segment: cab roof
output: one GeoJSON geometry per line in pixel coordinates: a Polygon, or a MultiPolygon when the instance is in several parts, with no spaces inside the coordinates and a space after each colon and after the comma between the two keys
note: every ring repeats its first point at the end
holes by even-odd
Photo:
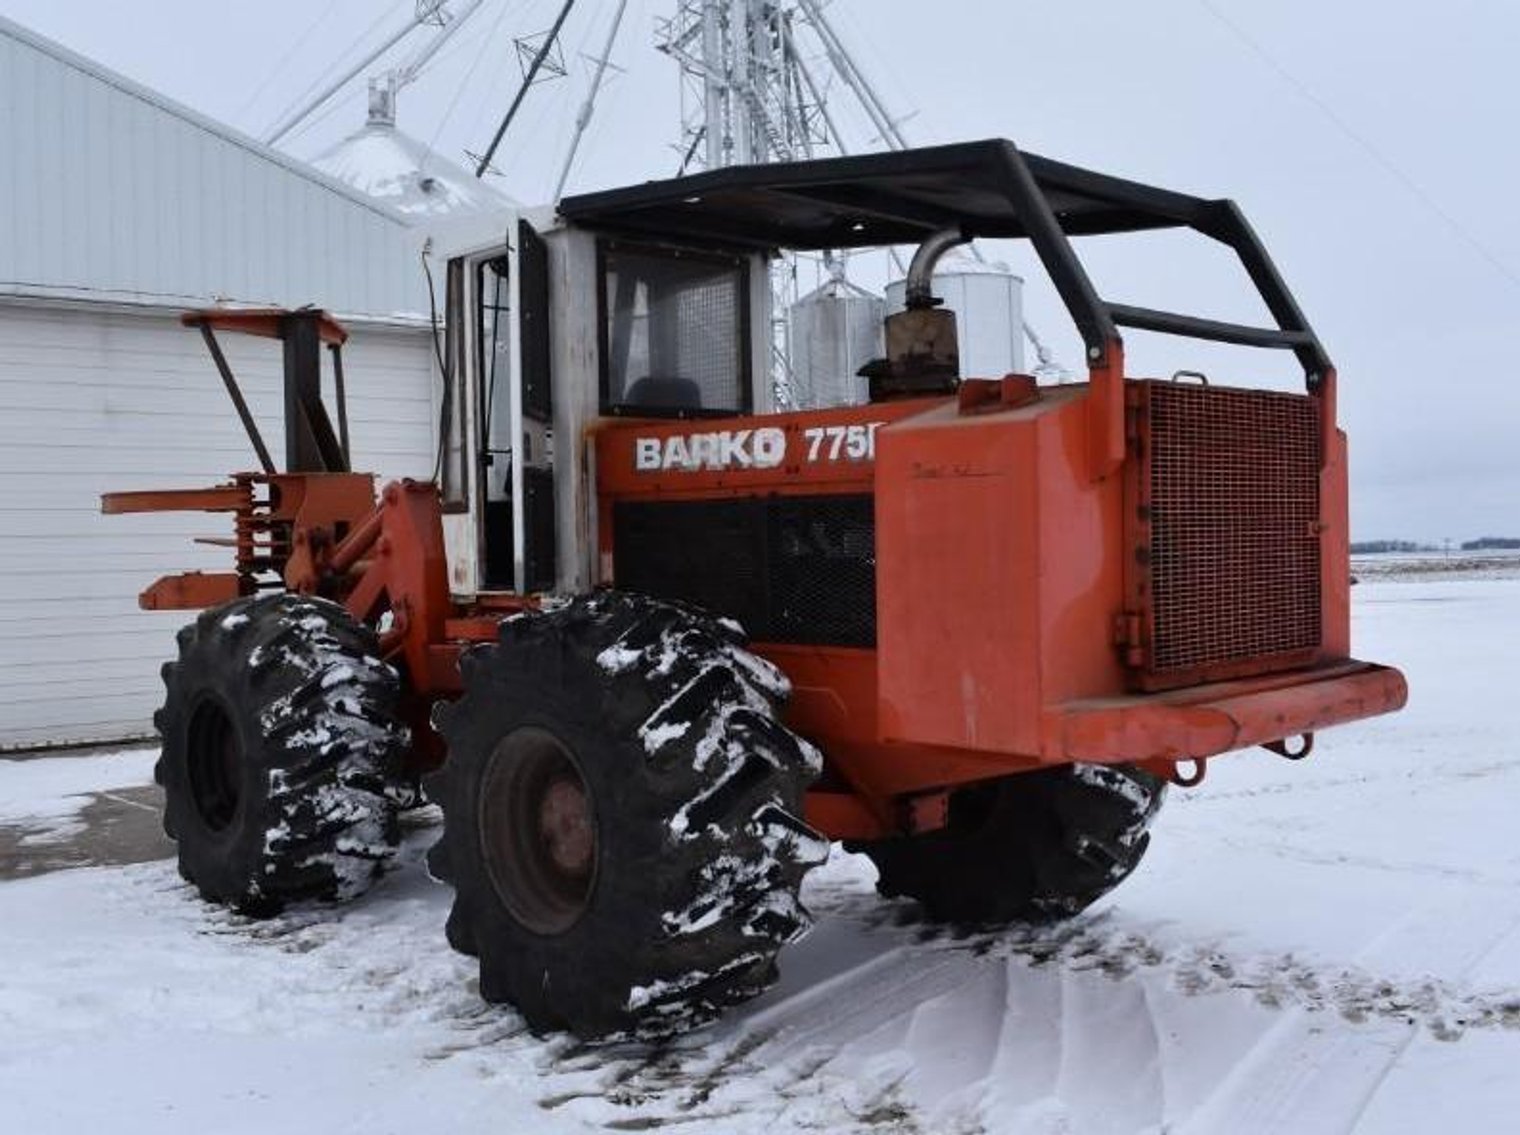
{"type": "Polygon", "coordinates": [[[819,250],[920,243],[932,234],[953,228],[966,238],[1029,238],[1082,336],[1091,366],[1102,365],[1119,340],[1119,325],[1249,346],[1293,350],[1313,387],[1334,368],[1256,234],[1232,200],[1198,198],[1023,153],[1010,141],[995,139],[912,150],[781,164],[724,168],[682,178],[566,198],[558,207],[567,222],[615,237],[740,250],[819,250]],[[1109,301],[1099,296],[1070,244],[1069,237],[1178,227],[1191,229],[1234,249],[1277,327],[1243,325],[1109,301]]]}
{"type": "Polygon", "coordinates": [[[721,244],[739,248],[833,249],[917,243],[938,230],[960,228],[967,237],[1014,238],[1030,236],[1029,197],[1041,196],[1066,235],[1092,235],[1181,226],[1201,228],[1219,203],[1103,174],[1020,151],[1010,140],[995,139],[910,150],[789,163],[725,168],[636,186],[568,197],[559,204],[559,213],[571,223],[627,236],[721,244]]]}

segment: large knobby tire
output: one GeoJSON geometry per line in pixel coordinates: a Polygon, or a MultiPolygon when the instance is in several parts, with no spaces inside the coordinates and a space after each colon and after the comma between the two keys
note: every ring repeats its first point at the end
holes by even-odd
{"type": "Polygon", "coordinates": [[[870,856],[879,870],[878,891],[885,896],[915,898],[929,920],[970,925],[1021,921],[1046,922],[1073,916],[1116,887],[1135,869],[1149,844],[1148,826],[1162,804],[1165,782],[1133,766],[1077,764],[1021,774],[956,792],[951,798],[947,827],[927,834],[847,845],[870,856]]]}
{"type": "Polygon", "coordinates": [[[504,622],[497,644],[473,649],[462,661],[465,694],[436,715],[450,755],[427,789],[444,810],[444,834],[428,860],[434,873],[457,889],[446,932],[453,947],[479,958],[480,992],[487,1001],[513,1003],[535,1031],[565,1029],[584,1038],[660,1038],[697,1026],[774,982],[776,953],[811,924],[798,896],[803,874],[827,856],[828,844],[799,820],[804,791],[822,766],[818,750],[780,725],[775,714],[790,690],[782,673],[745,650],[738,626],[674,604],[610,591],[504,622]]]}
{"type": "Polygon", "coordinates": [[[399,826],[385,787],[407,751],[410,736],[395,714],[400,685],[395,671],[378,658],[375,636],[337,604],[310,597],[280,594],[240,599],[204,613],[178,633],[179,658],[163,667],[167,700],[153,718],[164,743],[154,776],[165,791],[165,831],[177,841],[180,873],[207,898],[255,916],[272,915],[294,900],[346,900],[364,891],[395,853],[399,826]]]}

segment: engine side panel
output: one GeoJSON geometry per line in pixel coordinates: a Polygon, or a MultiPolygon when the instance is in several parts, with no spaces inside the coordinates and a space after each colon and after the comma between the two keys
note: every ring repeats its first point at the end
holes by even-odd
{"type": "Polygon", "coordinates": [[[1035,756],[1042,752],[1042,708],[1075,693],[1120,689],[1122,680],[1112,643],[1111,622],[1122,601],[1121,525],[1122,481],[1116,476],[1093,483],[1086,473],[1087,419],[1082,387],[1052,388],[1024,407],[964,416],[951,407],[907,421],[881,433],[877,466],[879,661],[882,736],[894,741],[1035,756]]]}

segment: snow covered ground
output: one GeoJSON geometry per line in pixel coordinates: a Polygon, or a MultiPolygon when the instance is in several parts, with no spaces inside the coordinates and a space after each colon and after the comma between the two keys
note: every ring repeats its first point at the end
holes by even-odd
{"type": "Polygon", "coordinates": [[[1352,572],[1355,577],[1369,581],[1381,579],[1439,579],[1512,578],[1520,573],[1520,549],[1488,549],[1468,551],[1454,549],[1448,551],[1368,554],[1352,556],[1352,572]]]}
{"type": "Polygon", "coordinates": [[[59,757],[9,762],[0,767],[0,826],[27,827],[25,842],[59,842],[84,831],[83,813],[91,796],[114,787],[149,784],[156,752],[149,750],[134,750],[101,758],[59,757]]]}
{"type": "MultiPolygon", "coordinates": [[[[1354,590],[1358,653],[1406,668],[1413,696],[1405,713],[1327,733],[1300,765],[1258,752],[1215,761],[1202,788],[1171,794],[1143,868],[1104,903],[1064,928],[959,938],[920,931],[905,906],[876,900],[868,863],[839,852],[808,887],[818,929],[782,956],[783,984],[722,1024],[667,1049],[593,1049],[528,1034],[512,1012],[478,1002],[470,961],[449,952],[441,932],[450,892],[427,878],[419,859],[437,829],[414,823],[404,866],[353,905],[252,923],[199,903],[167,861],[66,870],[0,884],[0,1128],[16,1132],[429,1132],[634,1130],[733,1131],[1356,1133],[1520,1131],[1520,840],[1514,838],[1520,755],[1510,714],[1520,681],[1520,577],[1365,582],[1354,590]]],[[[153,754],[0,762],[0,824],[68,836],[80,812],[69,794],[142,785],[153,754]]]]}

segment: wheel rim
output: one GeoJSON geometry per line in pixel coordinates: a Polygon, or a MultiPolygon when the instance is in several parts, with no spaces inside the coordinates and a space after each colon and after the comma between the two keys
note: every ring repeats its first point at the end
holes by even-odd
{"type": "Polygon", "coordinates": [[[593,806],[586,783],[569,749],[546,730],[525,727],[506,736],[493,752],[485,772],[478,821],[482,856],[498,898],[524,927],[543,935],[561,934],[575,924],[587,907],[595,878],[597,859],[597,831],[593,806]]]}
{"type": "Polygon", "coordinates": [[[190,722],[188,740],[188,768],[191,796],[197,813],[204,825],[213,832],[221,832],[231,825],[239,807],[242,758],[242,747],[230,716],[219,702],[207,697],[196,707],[190,722]]]}

